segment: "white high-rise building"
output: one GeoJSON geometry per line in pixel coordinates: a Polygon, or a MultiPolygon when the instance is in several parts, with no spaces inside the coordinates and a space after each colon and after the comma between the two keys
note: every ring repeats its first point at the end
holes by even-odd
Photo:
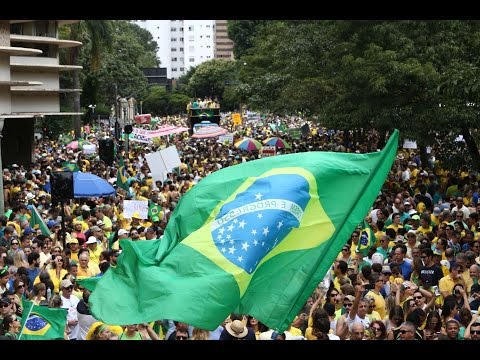
{"type": "Polygon", "coordinates": [[[198,65],[203,62],[214,58],[215,43],[214,38],[215,24],[215,20],[139,20],[136,24],[151,32],[153,39],[158,43],[158,56],[161,62],[160,67],[167,67],[167,77],[175,79],[186,73],[190,67],[198,65]]]}

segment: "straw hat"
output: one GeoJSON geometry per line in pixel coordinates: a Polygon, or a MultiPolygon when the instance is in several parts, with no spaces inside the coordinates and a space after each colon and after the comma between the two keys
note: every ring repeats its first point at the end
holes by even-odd
{"type": "Polygon", "coordinates": [[[225,325],[225,327],[228,333],[234,337],[239,338],[243,338],[248,334],[248,330],[244,324],[239,320],[234,320],[234,321],[225,325]]]}

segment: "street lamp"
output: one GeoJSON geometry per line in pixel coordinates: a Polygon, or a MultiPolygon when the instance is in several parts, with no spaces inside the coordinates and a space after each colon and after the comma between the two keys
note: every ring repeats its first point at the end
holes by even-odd
{"type": "MultiPolygon", "coordinates": [[[[95,121],[94,115],[95,113],[96,104],[94,105],[91,104],[87,106],[91,109],[91,118],[93,124],[95,121]]],[[[100,126],[100,121],[98,124],[99,128],[100,126]]]]}
{"type": "MultiPolygon", "coordinates": [[[[128,104],[128,100],[124,98],[122,98],[118,101],[120,101],[120,105],[123,112],[123,119],[124,125],[128,125],[129,124],[127,116],[128,104]]],[[[129,134],[125,134],[125,145],[127,153],[128,153],[129,147],[129,134]]]]}

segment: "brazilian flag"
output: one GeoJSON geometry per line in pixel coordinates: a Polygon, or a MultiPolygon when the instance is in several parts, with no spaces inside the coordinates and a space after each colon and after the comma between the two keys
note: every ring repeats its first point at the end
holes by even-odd
{"type": "Polygon", "coordinates": [[[76,172],[80,171],[80,170],[77,164],[74,164],[70,162],[62,162],[61,165],[64,169],[64,170],[69,171],[76,172]]]}
{"type": "Polygon", "coordinates": [[[23,310],[21,322],[21,329],[19,337],[19,340],[51,340],[64,339],[64,333],[67,320],[67,309],[59,308],[54,309],[43,306],[34,305],[34,303],[27,300],[23,300],[23,310]]]}
{"type": "Polygon", "coordinates": [[[118,166],[117,175],[117,182],[116,180],[117,187],[129,192],[129,188],[128,181],[126,174],[126,171],[123,158],[120,158],[118,166]]]}
{"type": "Polygon", "coordinates": [[[328,271],[344,243],[369,210],[390,171],[398,145],[398,131],[394,131],[384,149],[379,152],[364,154],[313,152],[290,154],[251,161],[222,169],[207,176],[181,198],[166,228],[162,239],[146,241],[121,240],[122,251],[115,268],[111,268],[97,282],[89,300],[93,316],[103,322],[123,325],[148,322],[160,319],[174,319],[200,328],[213,330],[232,312],[249,314],[273,329],[281,332],[288,328],[291,322],[328,271]]]}
{"type": "Polygon", "coordinates": [[[162,210],[162,206],[156,204],[152,202],[149,207],[148,212],[148,216],[151,220],[154,216],[159,217],[162,210]]]}
{"type": "Polygon", "coordinates": [[[373,230],[368,223],[364,220],[362,223],[362,228],[360,231],[360,237],[359,242],[357,247],[357,251],[362,253],[365,256],[367,256],[369,250],[376,242],[376,238],[373,230]]]}

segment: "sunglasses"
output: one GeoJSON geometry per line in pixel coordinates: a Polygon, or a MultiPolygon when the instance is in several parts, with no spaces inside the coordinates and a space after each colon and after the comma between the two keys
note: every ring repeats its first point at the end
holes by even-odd
{"type": "Polygon", "coordinates": [[[189,338],[186,336],[176,336],[176,340],[186,340],[189,338]]]}
{"type": "Polygon", "coordinates": [[[14,245],[18,245],[20,243],[16,242],[13,242],[10,244],[14,245]]]}
{"type": "Polygon", "coordinates": [[[418,296],[414,297],[414,299],[421,299],[424,297],[422,296],[418,296]]]}
{"type": "Polygon", "coordinates": [[[402,329],[398,331],[402,334],[410,333],[412,331],[408,330],[406,330],[402,329]]]}
{"type": "Polygon", "coordinates": [[[69,286],[67,287],[62,288],[68,290],[73,290],[73,286],[69,286]]]}
{"type": "Polygon", "coordinates": [[[470,333],[473,334],[480,334],[480,329],[478,330],[470,330],[470,333]]]}
{"type": "Polygon", "coordinates": [[[354,304],[350,303],[344,303],[343,305],[346,307],[352,306],[354,304]]]}
{"type": "Polygon", "coordinates": [[[22,285],[18,285],[18,288],[24,288],[25,285],[23,283],[22,285]]]}
{"type": "Polygon", "coordinates": [[[0,303],[0,307],[5,308],[11,305],[6,303],[5,303],[2,303],[1,305],[0,303]]]}
{"type": "Polygon", "coordinates": [[[331,293],[330,296],[333,297],[334,297],[338,295],[338,293],[331,293]]]}

